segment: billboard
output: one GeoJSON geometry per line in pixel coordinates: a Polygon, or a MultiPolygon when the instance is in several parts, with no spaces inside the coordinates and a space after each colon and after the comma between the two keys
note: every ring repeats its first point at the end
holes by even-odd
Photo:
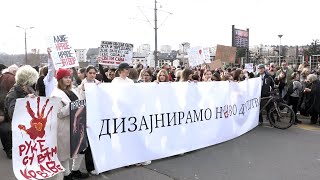
{"type": "Polygon", "coordinates": [[[234,28],[234,24],[232,27],[232,46],[240,48],[248,48],[249,46],[249,29],[245,30],[238,29],[234,28]]]}

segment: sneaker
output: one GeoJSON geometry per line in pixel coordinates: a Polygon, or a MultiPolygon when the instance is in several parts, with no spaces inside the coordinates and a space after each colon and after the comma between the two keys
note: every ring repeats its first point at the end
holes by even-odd
{"type": "Polygon", "coordinates": [[[90,171],[91,176],[92,175],[95,175],[96,176],[100,174],[95,171],[97,170],[94,170],[90,171]]]}
{"type": "Polygon", "coordinates": [[[145,162],[144,162],[136,164],[136,166],[145,166],[151,164],[151,161],[147,161],[145,162]]]}
{"type": "Polygon", "coordinates": [[[146,161],[140,164],[144,165],[142,166],[150,165],[151,163],[151,161],[146,161]]]}
{"type": "Polygon", "coordinates": [[[71,172],[68,176],[64,176],[63,180],[74,180],[74,177],[73,179],[71,172]]]}
{"type": "Polygon", "coordinates": [[[71,173],[72,177],[76,178],[77,179],[85,179],[89,177],[89,174],[87,173],[82,173],[82,172],[78,170],[76,171],[72,171],[71,173]]]}

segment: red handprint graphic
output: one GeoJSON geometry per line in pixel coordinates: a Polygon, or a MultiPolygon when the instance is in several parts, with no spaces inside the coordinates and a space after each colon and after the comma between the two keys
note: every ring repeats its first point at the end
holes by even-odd
{"type": "Polygon", "coordinates": [[[35,116],[35,114],[31,108],[30,103],[31,102],[27,101],[26,106],[28,112],[32,119],[31,118],[30,125],[31,126],[28,130],[24,125],[19,124],[18,127],[20,129],[24,131],[29,135],[31,139],[35,140],[37,137],[42,138],[45,134],[45,127],[47,122],[47,118],[48,116],[51,112],[53,108],[53,106],[52,105],[44,118],[44,112],[49,101],[49,99],[46,100],[45,104],[42,108],[41,114],[40,111],[40,97],[38,97],[37,100],[37,115],[38,117],[35,116]]]}

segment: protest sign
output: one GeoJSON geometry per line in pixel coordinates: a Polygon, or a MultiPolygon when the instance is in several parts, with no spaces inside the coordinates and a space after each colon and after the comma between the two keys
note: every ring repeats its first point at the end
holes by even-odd
{"type": "Polygon", "coordinates": [[[210,48],[208,47],[204,47],[203,49],[204,59],[204,63],[211,63],[210,54],[210,48]]]}
{"type": "Polygon", "coordinates": [[[225,46],[221,45],[217,45],[216,54],[215,59],[219,59],[223,62],[235,63],[236,53],[237,50],[236,47],[225,46]]]}
{"type": "Polygon", "coordinates": [[[220,69],[219,68],[223,67],[223,64],[220,59],[217,59],[213,61],[209,64],[210,70],[220,69]]]}
{"type": "Polygon", "coordinates": [[[18,180],[29,179],[27,180],[45,179],[56,175],[64,170],[59,161],[57,155],[57,109],[55,105],[59,103],[59,99],[55,98],[49,98],[39,97],[37,98],[31,98],[17,99],[14,111],[12,126],[12,134],[13,142],[12,153],[13,157],[12,158],[14,174],[18,180]]]}
{"type": "Polygon", "coordinates": [[[247,70],[247,72],[251,72],[249,73],[254,72],[254,70],[253,63],[246,63],[245,66],[245,70],[247,70]]]}
{"type": "Polygon", "coordinates": [[[71,155],[69,156],[73,157],[86,149],[88,145],[87,145],[86,124],[86,101],[84,100],[78,100],[76,101],[70,102],[70,143],[71,141],[70,147],[70,151],[71,155]]]}
{"type": "Polygon", "coordinates": [[[203,48],[199,46],[195,47],[193,47],[188,49],[187,51],[188,53],[188,57],[189,65],[190,67],[194,67],[196,66],[204,63],[205,57],[203,52],[203,48]]]}
{"type": "Polygon", "coordinates": [[[102,41],[100,47],[98,61],[99,64],[106,65],[110,65],[117,66],[121,63],[125,62],[129,64],[132,64],[133,54],[133,44],[118,42],[106,41],[102,41]]]}
{"type": "Polygon", "coordinates": [[[229,82],[225,81],[215,82],[191,83],[187,82],[169,83],[105,84],[96,85],[91,83],[85,84],[87,101],[88,129],[88,136],[93,156],[95,166],[95,170],[99,173],[121,167],[152,160],[159,159],[195,150],[224,142],[237,137],[249,131],[258,125],[260,106],[261,78],[255,78],[240,82],[229,82]]]}
{"type": "Polygon", "coordinates": [[[51,36],[49,39],[49,46],[51,49],[51,55],[54,65],[55,69],[57,70],[60,68],[67,68],[78,67],[79,65],[76,55],[75,51],[70,45],[69,41],[69,37],[66,35],[54,35],[56,36],[51,36]]]}

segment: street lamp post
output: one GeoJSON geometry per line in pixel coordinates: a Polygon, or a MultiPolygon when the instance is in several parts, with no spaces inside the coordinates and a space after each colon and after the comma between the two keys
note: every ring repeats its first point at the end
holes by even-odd
{"type": "Polygon", "coordinates": [[[25,64],[27,64],[27,35],[26,31],[29,29],[33,29],[35,27],[27,27],[27,28],[19,26],[15,26],[18,28],[20,28],[24,30],[25,42],[25,64]]]}
{"type": "Polygon", "coordinates": [[[185,47],[186,43],[182,43],[183,50],[182,53],[182,58],[183,66],[185,66],[185,58],[184,60],[185,53],[185,47]]]}
{"type": "Polygon", "coordinates": [[[281,66],[281,38],[284,36],[282,35],[278,35],[279,39],[280,39],[279,52],[279,66],[281,66]]]}

